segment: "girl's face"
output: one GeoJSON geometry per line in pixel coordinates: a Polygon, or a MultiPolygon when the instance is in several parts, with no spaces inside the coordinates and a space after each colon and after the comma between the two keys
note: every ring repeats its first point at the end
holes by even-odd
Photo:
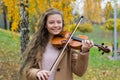
{"type": "Polygon", "coordinates": [[[47,19],[47,23],[46,26],[49,33],[53,35],[59,34],[62,30],[63,29],[63,25],[62,16],[59,14],[52,14],[54,15],[49,15],[47,19]]]}

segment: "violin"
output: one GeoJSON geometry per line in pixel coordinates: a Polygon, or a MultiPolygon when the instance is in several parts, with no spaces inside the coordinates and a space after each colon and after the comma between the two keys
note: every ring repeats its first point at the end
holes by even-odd
{"type": "MultiPolygon", "coordinates": [[[[67,31],[64,31],[59,34],[54,36],[54,39],[53,37],[51,44],[52,42],[52,45],[58,48],[62,48],[66,43],[68,39],[71,34],[71,33],[67,31]]],[[[82,40],[87,40],[88,38],[88,36],[84,35],[80,35],[76,37],[74,36],[72,36],[71,40],[68,45],[69,46],[74,49],[80,50],[82,43],[81,45],[82,40]]],[[[96,44],[93,45],[99,48],[99,52],[100,50],[104,51],[101,53],[104,54],[104,52],[107,53],[111,52],[110,51],[110,50],[106,45],[105,47],[103,42],[102,45],[96,44]]]]}

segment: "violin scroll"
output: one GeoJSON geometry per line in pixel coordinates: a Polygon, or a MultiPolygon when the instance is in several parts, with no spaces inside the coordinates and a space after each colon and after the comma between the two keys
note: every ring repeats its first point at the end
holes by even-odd
{"type": "Polygon", "coordinates": [[[100,44],[102,45],[95,44],[93,45],[99,48],[99,52],[100,51],[102,50],[102,52],[103,50],[102,55],[105,53],[103,52],[108,53],[110,52],[110,48],[109,50],[108,46],[104,46],[104,43],[100,44]]]}

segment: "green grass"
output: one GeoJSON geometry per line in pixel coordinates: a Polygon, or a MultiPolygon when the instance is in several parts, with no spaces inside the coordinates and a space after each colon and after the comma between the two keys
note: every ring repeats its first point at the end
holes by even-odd
{"type": "Polygon", "coordinates": [[[12,58],[14,61],[14,58],[19,58],[18,57],[17,55],[17,57],[13,55],[17,54],[18,55],[19,53],[19,45],[20,47],[19,43],[19,39],[18,34],[13,32],[7,31],[0,29],[0,44],[1,42],[0,47],[0,53],[5,56],[7,57],[1,58],[0,59],[7,59],[5,60],[9,59],[9,57],[6,56],[10,56],[10,57],[10,61],[12,56],[13,58],[12,58]]]}
{"type": "MultiPolygon", "coordinates": [[[[16,75],[18,70],[20,57],[20,45],[19,34],[8,31],[1,29],[0,30],[0,80],[16,80],[17,76],[16,75]]],[[[120,60],[111,60],[107,57],[112,55],[112,53],[108,54],[101,55],[101,54],[96,47],[93,47],[90,51],[90,56],[88,68],[86,72],[82,77],[77,77],[79,76],[74,75],[74,80],[119,80],[120,78],[120,60]]],[[[91,33],[87,33],[83,35],[86,35],[90,38],[89,39],[94,41],[94,43],[98,44],[105,43],[105,45],[111,46],[111,44],[113,40],[113,35],[112,38],[110,33],[107,37],[105,34],[98,26],[95,26],[94,31],[91,33]]],[[[76,35],[81,34],[83,33],[77,32],[76,35]]],[[[120,39],[118,36],[118,41],[120,45],[120,39]]]]}
{"type": "Polygon", "coordinates": [[[8,31],[1,29],[0,30],[0,80],[16,80],[17,71],[19,64],[19,55],[20,57],[19,51],[19,47],[20,49],[19,45],[20,47],[19,42],[19,35],[16,33],[8,31]]]}
{"type": "Polygon", "coordinates": [[[111,60],[107,57],[111,54],[107,54],[101,55],[100,52],[98,52],[96,48],[92,48],[90,52],[90,56],[88,68],[85,74],[81,77],[76,76],[75,74],[74,78],[75,76],[75,80],[119,80],[120,78],[120,60],[111,60]]]}
{"type": "MultiPolygon", "coordinates": [[[[110,56],[112,55],[112,52],[108,54],[105,53],[104,55],[100,54],[103,52],[101,51],[100,53],[96,47],[94,49],[93,47],[90,51],[90,57],[89,62],[88,69],[83,77],[80,78],[75,76],[75,80],[119,80],[120,78],[120,60],[111,60],[107,57],[110,56]]],[[[111,36],[112,33],[110,32],[107,36],[104,31],[103,31],[97,26],[95,26],[94,29],[95,30],[91,33],[89,33],[83,34],[89,36],[89,39],[91,39],[95,42],[94,43],[98,44],[105,43],[105,45],[111,46],[111,43],[112,45],[114,38],[113,40],[113,36],[111,36]]],[[[118,35],[118,42],[120,46],[120,38],[118,35]]],[[[80,34],[81,34],[83,33],[79,33],[78,31],[77,35],[80,34]]]]}

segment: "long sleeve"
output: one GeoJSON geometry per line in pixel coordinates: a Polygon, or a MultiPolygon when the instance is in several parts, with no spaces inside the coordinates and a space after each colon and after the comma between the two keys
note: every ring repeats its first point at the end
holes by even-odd
{"type": "Polygon", "coordinates": [[[81,76],[86,72],[88,65],[89,53],[85,54],[87,55],[82,55],[81,56],[80,51],[73,50],[71,51],[72,53],[72,72],[79,76],[81,76]]]}
{"type": "Polygon", "coordinates": [[[37,80],[36,73],[41,69],[32,68],[28,70],[25,75],[26,75],[27,80],[37,80]]]}

